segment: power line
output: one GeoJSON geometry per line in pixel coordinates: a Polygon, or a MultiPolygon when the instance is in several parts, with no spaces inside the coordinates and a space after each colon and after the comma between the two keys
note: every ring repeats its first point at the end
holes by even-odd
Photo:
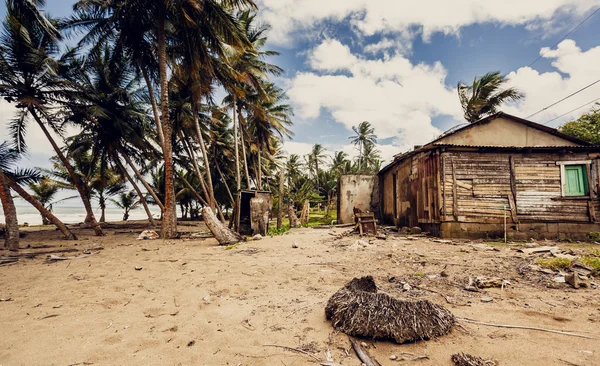
{"type": "Polygon", "coordinates": [[[531,63],[527,66],[530,67],[538,61],[549,51],[555,47],[561,42],[565,39],[576,30],[583,24],[599,11],[600,11],[600,7],[599,7],[592,13],[575,27],[565,35],[562,38],[549,48],[531,63]]]}
{"type": "Polygon", "coordinates": [[[561,115],[543,123],[541,124],[545,125],[556,120],[561,118],[577,110],[582,108],[599,100],[600,100],[600,98],[597,98],[574,109],[561,115]]]}
{"type": "Polygon", "coordinates": [[[548,109],[577,94],[584,90],[585,90],[594,85],[600,82],[600,78],[590,84],[565,97],[556,102],[555,102],[544,108],[526,117],[525,118],[525,119],[529,119],[529,118],[542,112],[548,109]]]}

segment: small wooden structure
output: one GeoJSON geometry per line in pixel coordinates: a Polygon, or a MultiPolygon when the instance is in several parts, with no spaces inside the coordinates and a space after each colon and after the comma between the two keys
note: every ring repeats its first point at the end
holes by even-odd
{"type": "Polygon", "coordinates": [[[234,213],[235,222],[234,231],[243,235],[253,235],[260,234],[264,236],[267,232],[273,203],[273,198],[271,192],[265,191],[247,190],[243,190],[237,193],[236,202],[236,209],[234,213]]]}
{"type": "Polygon", "coordinates": [[[425,145],[395,157],[394,161],[379,172],[380,186],[381,217],[385,223],[403,227],[419,226],[424,230],[443,237],[504,237],[504,215],[507,214],[508,236],[514,239],[539,238],[558,238],[587,239],[588,233],[600,231],[596,215],[600,208],[599,192],[600,184],[600,146],[594,146],[545,126],[500,112],[452,131],[425,145]]]}
{"type": "Polygon", "coordinates": [[[374,213],[370,212],[362,213],[364,212],[360,212],[355,214],[356,224],[361,235],[365,234],[369,234],[376,235],[377,233],[377,225],[374,213]]]}

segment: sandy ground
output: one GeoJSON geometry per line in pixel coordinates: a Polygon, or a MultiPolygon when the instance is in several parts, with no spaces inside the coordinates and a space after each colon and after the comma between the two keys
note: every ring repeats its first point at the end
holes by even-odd
{"type": "MultiPolygon", "coordinates": [[[[103,238],[94,237],[90,231],[78,230],[79,241],[63,242],[55,230],[31,228],[23,243],[32,246],[73,247],[79,249],[103,247],[98,254],[86,258],[52,263],[45,263],[45,254],[0,269],[0,298],[13,300],[0,302],[0,365],[309,365],[318,363],[306,355],[266,345],[278,345],[304,349],[323,361],[328,347],[336,363],[344,365],[360,365],[344,334],[336,333],[323,314],[328,297],[355,276],[372,275],[383,292],[405,299],[427,298],[450,309],[456,316],[490,322],[533,326],[578,332],[597,338],[586,339],[519,329],[503,329],[463,323],[450,334],[436,340],[400,345],[391,342],[367,341],[371,354],[382,364],[451,365],[450,355],[460,351],[498,360],[501,365],[599,365],[600,293],[598,289],[573,290],[566,285],[551,286],[551,276],[527,269],[533,259],[504,245],[493,245],[497,252],[466,244],[437,243],[427,238],[411,240],[390,236],[386,241],[371,239],[373,245],[361,250],[348,249],[358,237],[334,238],[330,230],[298,229],[282,236],[244,243],[230,249],[217,246],[215,239],[135,241],[135,237],[142,229],[122,229],[114,225],[103,238]],[[461,289],[470,275],[498,276],[511,282],[511,287],[475,293],[461,289]],[[390,361],[390,355],[400,356],[404,352],[429,355],[429,359],[407,362],[390,361]],[[413,286],[411,290],[403,291],[403,281],[413,286]],[[481,297],[492,297],[494,302],[483,303],[481,297]]],[[[183,231],[202,231],[207,229],[200,225],[179,227],[183,231]]],[[[578,252],[586,246],[570,245],[578,252]]]]}

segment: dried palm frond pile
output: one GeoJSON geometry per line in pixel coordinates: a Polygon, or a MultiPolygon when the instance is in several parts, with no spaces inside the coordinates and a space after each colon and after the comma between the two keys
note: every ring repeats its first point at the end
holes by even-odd
{"type": "Polygon", "coordinates": [[[377,293],[377,287],[371,275],[360,278],[355,278],[331,297],[328,302],[325,310],[327,319],[331,321],[334,328],[349,335],[378,339],[391,339],[400,344],[407,342],[432,339],[449,333],[455,323],[455,319],[452,313],[443,307],[426,300],[414,301],[402,301],[381,293],[377,293]]]}
{"type": "Polygon", "coordinates": [[[496,366],[499,364],[495,361],[491,360],[485,360],[482,358],[463,353],[459,353],[457,354],[453,354],[451,358],[455,366],[496,366]]]}

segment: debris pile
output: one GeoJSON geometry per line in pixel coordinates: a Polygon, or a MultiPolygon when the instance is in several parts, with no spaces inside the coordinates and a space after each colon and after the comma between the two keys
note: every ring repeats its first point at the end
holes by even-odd
{"type": "Polygon", "coordinates": [[[142,231],[137,238],[137,240],[152,240],[157,239],[160,237],[158,233],[157,233],[153,230],[146,230],[142,231]]]}
{"type": "Polygon", "coordinates": [[[496,361],[490,360],[485,360],[482,358],[463,353],[456,353],[458,354],[453,354],[451,358],[455,366],[495,366],[499,364],[496,361]]]}
{"type": "Polygon", "coordinates": [[[334,328],[349,335],[378,339],[391,339],[400,344],[407,342],[432,339],[449,333],[455,323],[455,319],[452,313],[443,307],[426,300],[421,300],[413,302],[401,301],[381,293],[377,293],[377,287],[371,275],[360,278],[355,278],[331,297],[328,302],[325,310],[327,319],[331,321],[334,328]]]}

